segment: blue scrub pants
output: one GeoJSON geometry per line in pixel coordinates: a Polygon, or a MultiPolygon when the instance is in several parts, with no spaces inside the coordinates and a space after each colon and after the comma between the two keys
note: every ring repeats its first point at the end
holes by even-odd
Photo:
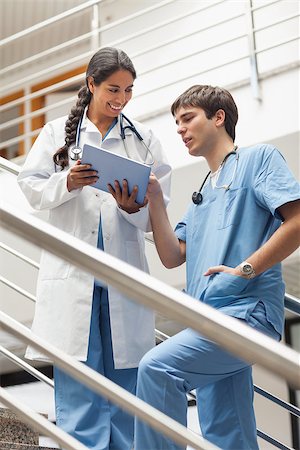
{"type": "MultiPolygon", "coordinates": [[[[131,450],[133,445],[134,418],[101,396],[95,393],[60,370],[56,367],[54,370],[55,392],[56,420],[57,425],[92,450],[131,450]]],[[[136,388],[137,368],[129,369],[114,369],[110,322],[108,294],[107,290],[99,280],[95,280],[92,308],[90,331],[86,365],[111,380],[131,393],[135,395],[136,388]]],[[[97,247],[103,251],[103,240],[101,218],[100,219],[97,247]]]]}
{"type": "MultiPolygon", "coordinates": [[[[126,413],[113,404],[75,380],[57,368],[54,369],[55,390],[56,416],[57,425],[89,448],[95,450],[131,450],[133,445],[133,434],[134,420],[132,416],[126,413]]],[[[129,391],[135,395],[137,369],[114,369],[109,313],[107,289],[95,284],[93,300],[90,334],[87,360],[85,364],[129,391]]]]}
{"type": "MultiPolygon", "coordinates": [[[[137,389],[137,396],[182,424],[187,426],[187,393],[196,388],[198,414],[203,437],[223,449],[234,450],[241,450],[245,449],[254,450],[258,449],[256,434],[256,425],[253,404],[252,366],[223,350],[219,346],[191,329],[186,329],[149,351],[142,360],[139,367],[137,389]]],[[[136,420],[135,437],[135,450],[182,450],[182,447],[152,429],[141,421],[136,420]]],[[[264,306],[259,302],[248,321],[249,325],[278,340],[280,336],[266,320],[264,306]]]]}

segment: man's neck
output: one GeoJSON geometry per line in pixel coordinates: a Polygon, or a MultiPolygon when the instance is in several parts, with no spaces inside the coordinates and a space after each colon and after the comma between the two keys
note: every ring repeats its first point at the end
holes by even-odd
{"type": "Polygon", "coordinates": [[[229,139],[225,141],[227,142],[222,142],[218,144],[205,155],[207,162],[212,173],[213,173],[218,170],[218,169],[224,160],[226,156],[226,155],[235,150],[235,146],[232,140],[230,139],[229,139]]]}

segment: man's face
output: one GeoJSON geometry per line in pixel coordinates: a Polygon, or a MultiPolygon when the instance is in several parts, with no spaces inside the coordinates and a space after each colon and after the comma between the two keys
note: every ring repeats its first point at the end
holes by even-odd
{"type": "Polygon", "coordinates": [[[177,110],[175,116],[176,123],[178,127],[177,130],[181,137],[190,154],[194,156],[204,156],[208,152],[215,142],[216,138],[216,130],[214,118],[208,120],[203,109],[198,107],[188,106],[186,107],[182,107],[177,110]]]}

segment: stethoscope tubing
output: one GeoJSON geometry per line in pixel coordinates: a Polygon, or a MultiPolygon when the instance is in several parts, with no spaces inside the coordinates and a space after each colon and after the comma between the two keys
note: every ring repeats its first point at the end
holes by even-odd
{"type": "MultiPolygon", "coordinates": [[[[235,156],[235,165],[233,173],[230,182],[221,186],[215,186],[215,189],[225,189],[225,191],[229,190],[234,180],[236,175],[239,157],[239,153],[237,151],[237,146],[235,146],[233,150],[227,154],[221,164],[223,166],[224,166],[229,156],[234,154],[235,156]]],[[[192,200],[195,205],[198,205],[202,203],[203,199],[202,189],[203,189],[211,172],[210,170],[205,177],[205,178],[198,191],[193,192],[192,196],[192,200]]]]}
{"type": "MultiPolygon", "coordinates": [[[[127,157],[130,158],[128,147],[126,141],[126,137],[125,130],[128,129],[132,131],[136,136],[146,150],[146,156],[144,162],[144,164],[151,166],[155,163],[154,158],[149,146],[146,145],[143,138],[134,125],[130,119],[121,112],[119,119],[120,131],[120,136],[122,140],[127,157]],[[147,159],[149,153],[151,156],[151,162],[146,163],[147,159]],[[124,128],[123,122],[125,118],[128,124],[124,128]]],[[[80,119],[77,127],[76,134],[75,145],[69,148],[68,153],[70,159],[74,161],[79,160],[82,156],[82,149],[79,144],[81,128],[82,123],[83,119],[83,114],[80,119]]]]}

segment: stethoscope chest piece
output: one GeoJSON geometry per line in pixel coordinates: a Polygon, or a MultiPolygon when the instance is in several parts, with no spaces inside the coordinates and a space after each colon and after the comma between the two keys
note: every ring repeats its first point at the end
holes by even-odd
{"type": "Polygon", "coordinates": [[[70,147],[68,153],[71,160],[75,161],[79,160],[82,154],[82,150],[80,146],[76,145],[70,147]]]}
{"type": "MultiPolygon", "coordinates": [[[[228,184],[220,186],[215,185],[215,189],[225,189],[226,193],[230,188],[234,180],[236,174],[239,156],[237,152],[238,147],[234,145],[234,149],[226,155],[222,162],[220,167],[224,166],[225,163],[228,157],[233,154],[236,156],[236,160],[234,169],[233,174],[231,180],[228,184]]],[[[204,180],[198,192],[196,190],[192,195],[192,200],[195,205],[197,205],[201,204],[203,200],[203,196],[201,192],[211,172],[209,171],[204,180]]]]}
{"type": "Polygon", "coordinates": [[[203,199],[203,197],[201,193],[202,192],[196,191],[192,194],[192,199],[193,203],[197,205],[202,203],[203,199]]]}

